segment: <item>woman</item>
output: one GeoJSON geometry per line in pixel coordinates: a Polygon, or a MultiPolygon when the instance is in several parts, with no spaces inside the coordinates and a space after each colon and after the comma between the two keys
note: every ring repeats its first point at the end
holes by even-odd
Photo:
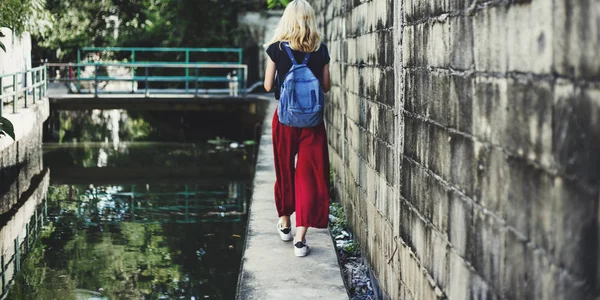
{"type": "MultiPolygon", "coordinates": [[[[294,254],[299,257],[306,256],[310,251],[305,238],[308,227],[319,228],[326,228],[328,224],[329,204],[329,163],[326,132],[323,122],[318,126],[306,128],[289,127],[280,123],[276,111],[272,123],[273,146],[275,159],[276,180],[274,197],[279,217],[277,229],[283,241],[292,241],[290,214],[296,212],[296,233],[294,239],[294,254]]],[[[320,81],[323,92],[328,92],[330,88],[329,63],[330,59],[326,46],[321,43],[321,38],[316,26],[314,10],[306,0],[294,0],[287,6],[276,30],[275,34],[266,51],[269,57],[265,74],[264,88],[268,91],[275,90],[275,98],[279,100],[279,92],[285,76],[293,65],[284,47],[289,46],[296,62],[303,61],[306,54],[311,53],[306,65],[320,81]]]]}

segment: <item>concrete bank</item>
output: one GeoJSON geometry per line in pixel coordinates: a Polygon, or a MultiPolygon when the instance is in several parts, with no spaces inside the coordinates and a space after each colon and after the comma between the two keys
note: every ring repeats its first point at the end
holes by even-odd
{"type": "MultiPolygon", "coordinates": [[[[292,242],[281,242],[276,230],[277,215],[273,197],[273,187],[275,180],[275,171],[273,165],[273,157],[271,131],[271,121],[276,105],[276,101],[271,101],[266,115],[261,138],[254,182],[254,188],[252,200],[250,206],[248,230],[246,245],[242,260],[242,266],[238,284],[237,299],[347,299],[348,297],[341,277],[334,246],[327,229],[309,229],[307,241],[311,248],[311,252],[308,257],[299,258],[294,256],[292,242]]],[[[293,224],[295,219],[292,215],[293,224]]]]}
{"type": "Polygon", "coordinates": [[[43,124],[49,115],[49,104],[47,99],[43,99],[34,103],[30,104],[28,108],[19,108],[18,113],[12,113],[12,108],[9,104],[2,114],[14,124],[16,140],[12,140],[10,137],[4,136],[0,138],[0,214],[3,214],[10,210],[19,200],[24,192],[30,188],[32,177],[40,173],[43,167],[42,160],[42,134],[43,124]]]}

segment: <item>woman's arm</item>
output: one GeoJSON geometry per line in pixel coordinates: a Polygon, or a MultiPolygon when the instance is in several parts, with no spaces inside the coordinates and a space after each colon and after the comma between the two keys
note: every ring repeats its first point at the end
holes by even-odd
{"type": "Polygon", "coordinates": [[[264,87],[267,92],[270,92],[273,87],[276,68],[275,63],[269,56],[268,58],[267,67],[266,67],[264,83],[264,87]]]}
{"type": "Polygon", "coordinates": [[[322,84],[322,88],[325,93],[329,92],[331,87],[330,83],[330,79],[329,64],[326,64],[323,68],[322,84]]]}

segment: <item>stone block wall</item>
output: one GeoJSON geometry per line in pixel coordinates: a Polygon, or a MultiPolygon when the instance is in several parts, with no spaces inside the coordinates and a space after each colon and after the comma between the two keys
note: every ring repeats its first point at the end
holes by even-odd
{"type": "Polygon", "coordinates": [[[400,299],[595,299],[600,296],[600,53],[600,2],[593,0],[569,1],[528,0],[510,1],[488,0],[312,0],[331,53],[332,90],[329,95],[326,113],[332,167],[335,173],[335,197],[343,202],[349,218],[386,297],[400,299]]]}

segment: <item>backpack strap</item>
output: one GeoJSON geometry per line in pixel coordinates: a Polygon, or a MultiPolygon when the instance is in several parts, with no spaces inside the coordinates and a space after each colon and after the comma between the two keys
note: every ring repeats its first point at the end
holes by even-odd
{"type": "Polygon", "coordinates": [[[288,55],[293,64],[293,65],[297,65],[297,63],[294,57],[290,47],[288,43],[287,42],[283,42],[284,47],[288,55]]]}
{"type": "MultiPolygon", "coordinates": [[[[291,50],[291,48],[287,42],[283,42],[282,44],[283,44],[288,56],[294,65],[298,65],[291,50]]],[[[310,53],[306,53],[304,58],[302,62],[302,65],[306,65],[310,57],[310,53]]]]}
{"type": "Polygon", "coordinates": [[[310,57],[310,53],[306,53],[305,58],[303,60],[302,64],[305,65],[306,65],[310,57]]]}

